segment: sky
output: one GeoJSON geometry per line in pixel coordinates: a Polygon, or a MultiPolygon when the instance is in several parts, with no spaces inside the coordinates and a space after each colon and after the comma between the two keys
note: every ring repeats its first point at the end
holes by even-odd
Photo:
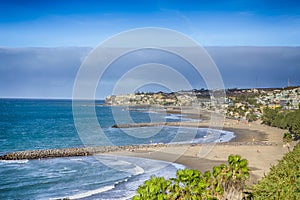
{"type": "Polygon", "coordinates": [[[175,0],[149,0],[107,1],[59,0],[43,1],[35,0],[1,0],[0,5],[0,46],[9,47],[30,47],[84,46],[95,47],[103,40],[112,35],[128,29],[144,27],[161,27],[173,29],[191,37],[201,44],[207,46],[230,46],[234,45],[247,46],[298,46],[300,42],[300,2],[296,0],[246,0],[206,1],[200,0],[196,1],[188,0],[181,1],[175,0]]]}
{"type": "MultiPolygon", "coordinates": [[[[288,0],[251,0],[204,1],[152,0],[104,1],[62,0],[41,1],[35,0],[2,0],[0,4],[0,97],[51,98],[71,98],[75,79],[80,66],[90,51],[111,36],[130,29],[148,27],[158,27],[171,29],[186,35],[205,48],[217,66],[223,79],[226,88],[235,87],[243,88],[254,87],[285,87],[289,78],[292,85],[300,85],[300,53],[300,2],[288,0]]],[[[106,76],[105,89],[97,94],[99,98],[103,98],[111,93],[111,89],[121,75],[119,69],[126,64],[126,58],[123,63],[107,72],[106,76]]],[[[186,75],[194,87],[205,87],[203,81],[193,76],[187,65],[182,64],[181,73],[186,75]]],[[[166,63],[170,65],[174,64],[166,54],[166,63]]],[[[152,62],[148,58],[140,62],[152,62]]],[[[137,60],[142,58],[135,56],[137,60]]]]}

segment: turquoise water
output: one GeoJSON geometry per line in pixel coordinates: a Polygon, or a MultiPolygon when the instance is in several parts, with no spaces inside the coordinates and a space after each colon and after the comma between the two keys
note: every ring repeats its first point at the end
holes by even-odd
{"type": "MultiPolygon", "coordinates": [[[[190,143],[207,142],[208,140],[204,138],[206,131],[202,129],[196,129],[169,127],[158,127],[132,128],[124,130],[110,128],[116,121],[113,112],[121,116],[129,111],[123,107],[110,107],[102,105],[104,101],[96,101],[95,107],[89,102],[81,102],[77,105],[82,111],[80,118],[84,119],[84,133],[78,134],[73,117],[71,100],[39,100],[17,99],[0,99],[0,154],[19,150],[76,147],[83,147],[86,135],[91,138],[88,145],[106,145],[102,141],[94,140],[93,136],[98,136],[97,129],[88,110],[95,109],[97,116],[97,121],[100,125],[104,135],[112,145],[121,145],[177,142],[190,143]]],[[[33,160],[9,161],[0,161],[0,199],[54,199],[66,197],[77,199],[126,199],[131,197],[137,187],[152,174],[159,174],[170,177],[175,175],[177,169],[183,166],[157,161],[138,158],[114,157],[107,156],[91,157],[62,158],[33,160]]],[[[130,117],[133,122],[148,122],[192,120],[180,115],[172,115],[158,112],[154,113],[147,110],[129,112],[130,117]]],[[[226,132],[222,132],[220,136],[229,140],[231,136],[226,132]]],[[[126,123],[128,119],[124,118],[121,122],[126,123]]]]}
{"type": "Polygon", "coordinates": [[[5,152],[32,149],[62,148],[65,147],[82,146],[82,142],[76,133],[76,130],[73,123],[71,102],[66,100],[33,100],[11,99],[0,99],[0,128],[1,136],[0,134],[1,152],[5,152]]]}

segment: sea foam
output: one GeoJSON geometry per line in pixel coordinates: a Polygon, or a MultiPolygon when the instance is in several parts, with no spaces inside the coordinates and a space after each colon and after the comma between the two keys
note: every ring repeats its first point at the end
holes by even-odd
{"type": "Polygon", "coordinates": [[[50,200],[65,199],[79,199],[84,198],[97,194],[111,190],[115,188],[114,184],[109,186],[105,186],[97,189],[87,191],[73,195],[64,197],[56,198],[50,198],[50,200]]]}
{"type": "Polygon", "coordinates": [[[22,164],[27,163],[29,160],[28,159],[25,159],[21,160],[0,160],[0,163],[2,163],[15,164],[13,163],[22,164]]]}

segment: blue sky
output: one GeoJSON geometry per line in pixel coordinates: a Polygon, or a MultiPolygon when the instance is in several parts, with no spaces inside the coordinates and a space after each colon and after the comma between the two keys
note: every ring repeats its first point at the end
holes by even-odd
{"type": "Polygon", "coordinates": [[[300,46],[300,2],[287,0],[256,0],[200,1],[155,0],[147,1],[139,0],[123,1],[96,1],[62,0],[40,1],[5,0],[0,2],[0,46],[9,47],[24,47],[41,46],[46,47],[69,46],[85,46],[94,47],[100,42],[111,35],[133,28],[148,27],[159,27],[170,28],[181,32],[191,37],[201,44],[205,45],[228,46],[243,45],[252,46],[300,46]]]}
{"type": "MultiPolygon", "coordinates": [[[[0,5],[0,97],[71,98],[76,74],[82,62],[91,50],[104,40],[111,36],[120,32],[135,28],[150,27],[159,27],[173,29],[186,35],[205,47],[219,69],[226,88],[235,87],[243,88],[250,87],[285,87],[289,78],[292,85],[300,85],[300,1],[282,0],[228,0],[224,1],[158,0],[145,1],[141,0],[117,1],[52,0],[47,1],[37,0],[1,0],[0,5]]],[[[112,88],[116,81],[116,73],[121,71],[119,66],[107,75],[107,89],[97,94],[99,98],[103,98],[111,92],[108,88],[112,88]]],[[[189,80],[196,87],[205,87],[202,82],[190,75],[189,80]]],[[[193,74],[187,70],[180,73],[184,74],[193,74]]]]}

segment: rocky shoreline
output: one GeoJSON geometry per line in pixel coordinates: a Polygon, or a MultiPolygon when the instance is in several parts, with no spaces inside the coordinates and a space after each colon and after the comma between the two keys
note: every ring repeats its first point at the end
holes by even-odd
{"type": "MultiPolygon", "coordinates": [[[[71,148],[56,149],[34,150],[30,150],[13,152],[5,154],[0,156],[0,160],[11,160],[34,159],[50,158],[63,157],[86,156],[88,156],[99,154],[112,152],[127,151],[132,152],[138,150],[146,150],[144,149],[152,150],[157,150],[163,147],[177,147],[186,145],[191,146],[195,146],[208,145],[210,144],[166,144],[158,143],[160,144],[139,145],[117,146],[101,146],[93,147],[71,148]]],[[[239,146],[244,145],[251,146],[255,145],[266,146],[270,146],[277,145],[270,142],[225,142],[221,143],[217,143],[213,145],[230,145],[239,146]]]]}

